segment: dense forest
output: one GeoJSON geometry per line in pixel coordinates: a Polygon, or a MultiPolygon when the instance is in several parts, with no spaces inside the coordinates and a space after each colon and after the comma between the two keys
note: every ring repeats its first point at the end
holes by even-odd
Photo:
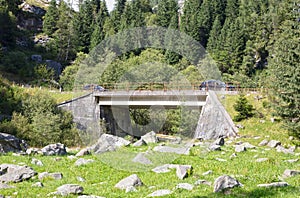
{"type": "MultiPolygon", "coordinates": [[[[12,80],[30,84],[45,85],[55,81],[64,91],[72,90],[75,76],[78,70],[80,61],[87,57],[90,51],[105,39],[130,28],[148,26],[158,26],[183,32],[190,36],[197,41],[205,48],[216,63],[222,74],[223,81],[237,83],[243,87],[258,87],[267,89],[275,111],[287,124],[288,130],[298,138],[300,134],[300,13],[300,5],[298,1],[292,0],[185,0],[183,8],[174,0],[117,0],[113,10],[109,13],[105,0],[87,0],[80,4],[78,13],[63,1],[52,0],[46,7],[46,12],[43,16],[43,26],[41,30],[28,30],[19,28],[18,21],[24,13],[20,8],[21,0],[0,0],[0,69],[2,76],[14,76],[12,80]],[[63,66],[62,74],[57,74],[42,63],[37,63],[28,58],[33,54],[40,54],[47,58],[60,62],[63,66]],[[47,42],[42,44],[35,44],[32,38],[33,37],[47,38],[47,42]],[[26,45],[20,45],[20,40],[25,41],[26,45]]],[[[157,49],[136,49],[119,57],[103,75],[99,82],[116,82],[120,75],[134,65],[150,59],[170,65],[185,74],[190,81],[198,82],[204,80],[194,74],[195,67],[184,57],[172,51],[157,49]]],[[[25,107],[22,108],[12,102],[9,110],[1,107],[0,114],[11,114],[15,111],[21,115],[14,114],[13,119],[23,119],[20,115],[25,116],[31,127],[31,131],[37,130],[34,122],[43,122],[35,119],[25,107]]],[[[17,100],[13,99],[15,94],[4,80],[1,85],[3,96],[0,102],[5,105],[11,100],[19,104],[17,100]]],[[[52,108],[53,116],[66,116],[61,112],[52,108]]],[[[73,130],[69,124],[67,130],[73,130]]]]}

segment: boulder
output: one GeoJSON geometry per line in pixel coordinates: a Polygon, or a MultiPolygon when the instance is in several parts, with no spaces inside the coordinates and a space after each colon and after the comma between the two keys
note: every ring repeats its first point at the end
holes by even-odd
{"type": "Polygon", "coordinates": [[[235,152],[243,152],[247,150],[246,148],[243,144],[241,145],[237,145],[235,148],[235,152]]]}
{"type": "Polygon", "coordinates": [[[75,163],[75,166],[80,166],[89,164],[94,162],[95,161],[91,159],[87,159],[82,158],[78,159],[75,163]]]}
{"type": "Polygon", "coordinates": [[[266,146],[269,142],[269,141],[265,139],[263,140],[257,145],[262,146],[266,146]]]}
{"type": "Polygon", "coordinates": [[[300,170],[294,170],[286,169],[284,172],[282,177],[285,178],[292,177],[298,175],[300,175],[300,170]]]}
{"type": "Polygon", "coordinates": [[[182,180],[182,179],[186,178],[191,171],[192,170],[192,166],[190,165],[177,165],[176,168],[176,174],[178,178],[182,180]]]}
{"type": "Polygon", "coordinates": [[[287,149],[284,147],[280,145],[279,144],[276,148],[277,152],[282,152],[286,154],[293,154],[295,149],[293,148],[295,147],[289,147],[291,148],[287,149]]]}
{"type": "Polygon", "coordinates": [[[46,61],[47,68],[52,69],[53,69],[56,75],[59,76],[61,74],[62,70],[62,65],[58,62],[51,60],[46,60],[45,63],[46,61]]]}
{"type": "Polygon", "coordinates": [[[141,139],[132,144],[133,147],[139,147],[147,144],[141,139]]]}
{"type": "Polygon", "coordinates": [[[27,145],[25,141],[17,138],[15,136],[8,134],[4,133],[0,133],[0,153],[15,152],[17,152],[26,151],[27,147],[27,145]]]}
{"type": "Polygon", "coordinates": [[[57,188],[57,190],[56,194],[60,195],[65,196],[72,194],[79,194],[83,193],[84,190],[82,186],[75,184],[66,184],[64,185],[63,185],[57,188]]]}
{"type": "Polygon", "coordinates": [[[179,189],[184,189],[189,191],[193,190],[194,186],[192,184],[186,183],[181,183],[177,184],[176,188],[179,189]]]}
{"type": "Polygon", "coordinates": [[[162,189],[164,190],[158,190],[146,196],[149,197],[157,197],[164,196],[172,194],[172,191],[167,189],[162,189]]]}
{"type": "Polygon", "coordinates": [[[129,186],[131,187],[127,187],[125,191],[127,193],[133,192],[137,192],[137,189],[133,186],[129,186]]]}
{"type": "Polygon", "coordinates": [[[35,187],[39,187],[40,188],[44,186],[43,183],[39,182],[37,182],[33,184],[30,186],[35,187]]]}
{"type": "Polygon", "coordinates": [[[227,175],[224,175],[219,177],[215,180],[214,185],[214,192],[220,192],[229,188],[238,187],[238,186],[242,186],[242,185],[239,181],[234,178],[231,177],[227,175]]]}
{"type": "Polygon", "coordinates": [[[31,60],[39,63],[42,62],[42,56],[40,55],[31,55],[31,60]]]}
{"type": "Polygon", "coordinates": [[[180,154],[189,155],[190,149],[190,147],[178,147],[162,146],[157,146],[153,148],[154,151],[166,153],[171,153],[180,154]]]}
{"type": "Polygon", "coordinates": [[[213,142],[212,145],[217,145],[222,146],[226,143],[225,142],[224,138],[219,138],[213,142]]]}
{"type": "Polygon", "coordinates": [[[276,140],[272,140],[268,142],[267,146],[273,148],[278,147],[276,146],[281,145],[281,142],[276,140]]]}
{"type": "Polygon", "coordinates": [[[114,151],[118,148],[124,146],[128,146],[130,143],[130,141],[128,141],[123,138],[115,136],[108,134],[103,134],[99,139],[96,144],[94,144],[91,148],[96,154],[100,154],[105,152],[114,151]]]}
{"type": "Polygon", "coordinates": [[[22,181],[30,179],[32,177],[37,174],[31,167],[26,166],[22,166],[11,164],[1,164],[0,167],[0,182],[8,183],[9,182],[22,182],[22,181]]]}
{"type": "Polygon", "coordinates": [[[133,159],[132,161],[138,163],[148,165],[152,164],[152,162],[146,157],[144,153],[138,153],[133,159]]]}
{"type": "Polygon", "coordinates": [[[74,156],[79,157],[81,157],[85,155],[89,155],[90,153],[89,149],[87,148],[85,148],[81,150],[74,156]]]}
{"type": "Polygon", "coordinates": [[[180,137],[168,135],[160,134],[156,134],[157,137],[159,142],[169,142],[175,144],[180,144],[182,140],[180,137]]]}
{"type": "Polygon", "coordinates": [[[31,162],[31,164],[33,164],[39,166],[43,166],[43,164],[40,160],[33,158],[31,162]]]}
{"type": "Polygon", "coordinates": [[[143,183],[139,177],[135,174],[131,175],[130,176],[125,178],[118,182],[115,186],[116,188],[124,190],[130,187],[141,186],[143,185],[143,183]]]}
{"type": "Polygon", "coordinates": [[[63,178],[63,174],[59,172],[51,173],[45,172],[40,173],[38,175],[38,179],[41,180],[42,180],[47,177],[52,178],[56,180],[61,180],[63,178]]]}
{"type": "Polygon", "coordinates": [[[4,183],[0,183],[0,189],[5,189],[16,188],[14,186],[10,186],[10,185],[4,183]]]}
{"type": "Polygon", "coordinates": [[[289,159],[291,160],[286,160],[283,162],[294,163],[299,161],[299,159],[289,159]]]}
{"type": "Polygon", "coordinates": [[[155,132],[153,131],[150,132],[142,136],[141,138],[146,144],[153,143],[157,143],[158,141],[158,139],[155,132]]]}
{"type": "Polygon", "coordinates": [[[288,183],[284,182],[272,182],[274,183],[262,184],[258,184],[257,187],[264,187],[268,188],[275,187],[285,187],[289,185],[288,183]]]}
{"type": "Polygon", "coordinates": [[[57,144],[52,144],[48,145],[41,149],[41,152],[44,153],[42,154],[46,156],[59,155],[65,155],[67,154],[65,145],[60,143],[55,143],[57,144]]]}

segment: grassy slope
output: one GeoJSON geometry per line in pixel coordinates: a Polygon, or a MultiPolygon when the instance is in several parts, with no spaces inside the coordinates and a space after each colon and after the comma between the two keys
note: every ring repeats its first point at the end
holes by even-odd
{"type": "MultiPolygon", "coordinates": [[[[300,169],[299,163],[289,163],[283,161],[289,159],[295,159],[300,157],[288,154],[277,153],[275,149],[267,150],[267,147],[262,147],[242,153],[239,153],[237,158],[230,159],[230,155],[235,152],[232,144],[226,144],[223,148],[223,152],[206,152],[205,148],[195,147],[189,156],[181,156],[174,160],[173,163],[180,164],[191,164],[193,167],[193,174],[182,181],[177,178],[174,170],[168,173],[161,174],[157,174],[150,171],[139,172],[137,173],[146,186],[138,187],[138,192],[126,193],[113,187],[121,179],[132,174],[131,168],[129,163],[131,154],[127,151],[134,152],[145,151],[149,147],[133,148],[125,148],[121,151],[100,156],[86,156],[87,159],[95,159],[97,162],[81,167],[76,167],[73,160],[71,160],[66,157],[62,157],[60,161],[55,161],[55,157],[34,156],[44,162],[45,166],[39,167],[30,163],[33,156],[23,156],[17,157],[9,155],[0,157],[0,163],[11,163],[16,164],[22,162],[32,167],[38,172],[48,171],[49,172],[62,172],[64,176],[63,180],[57,181],[47,179],[43,181],[45,188],[40,188],[30,187],[33,183],[39,180],[36,178],[17,184],[11,184],[17,187],[16,189],[1,190],[1,194],[8,195],[15,197],[46,197],[47,194],[54,191],[59,186],[68,183],[76,183],[82,185],[85,189],[85,194],[92,194],[107,197],[144,197],[156,190],[161,189],[174,189],[174,193],[168,197],[221,197],[226,195],[212,193],[213,186],[200,185],[195,187],[192,191],[180,190],[175,188],[178,183],[185,182],[192,184],[199,179],[204,179],[212,182],[220,175],[227,174],[235,176],[245,187],[232,189],[231,194],[227,197],[298,197],[300,193],[300,176],[285,179],[291,186],[283,188],[272,189],[256,188],[257,184],[279,181],[282,174],[285,169],[300,169]],[[266,157],[270,160],[261,163],[255,162],[256,157],[266,157]],[[202,177],[202,173],[212,169],[213,174],[202,177]],[[77,181],[77,175],[85,178],[87,182],[81,182],[77,181]],[[125,169],[122,170],[116,169],[111,167],[118,164],[125,169]],[[214,159],[218,157],[228,160],[226,162],[220,162],[214,159]],[[149,186],[156,186],[150,190],[149,186]],[[14,191],[19,193],[13,196],[14,191]],[[102,162],[108,162],[108,165],[102,162]]],[[[287,133],[280,128],[280,123],[271,123],[268,118],[264,124],[260,123],[258,118],[254,118],[241,122],[246,128],[239,133],[250,137],[233,140],[236,141],[250,142],[256,146],[266,135],[268,139],[277,139],[282,141],[285,145],[289,145],[287,133]],[[261,139],[254,139],[253,136],[261,136],[261,139]]],[[[229,111],[233,116],[233,112],[230,107],[237,96],[227,96],[225,105],[229,111]]],[[[253,103],[257,109],[260,109],[267,114],[268,110],[262,109],[261,101],[253,103]]],[[[167,157],[161,156],[159,158],[163,163],[168,162],[167,157]]],[[[247,97],[253,102],[253,95],[247,97]]]]}

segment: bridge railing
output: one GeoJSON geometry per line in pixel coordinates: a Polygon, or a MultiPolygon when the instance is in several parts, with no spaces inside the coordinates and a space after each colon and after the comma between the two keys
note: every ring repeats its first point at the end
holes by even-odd
{"type": "MultiPolygon", "coordinates": [[[[205,86],[207,87],[200,87],[201,83],[202,82],[188,83],[184,83],[178,82],[174,83],[162,82],[124,82],[120,83],[105,83],[98,85],[90,86],[90,89],[86,89],[84,90],[91,92],[104,91],[129,91],[136,90],[141,91],[145,90],[154,91],[180,90],[193,90],[195,91],[200,90],[204,91],[211,90],[215,90],[233,92],[268,92],[268,89],[264,88],[246,88],[242,87],[241,88],[239,84],[230,83],[226,83],[226,87],[219,87],[216,85],[215,87],[209,86],[211,87],[205,86]],[[104,88],[104,90],[98,88],[100,86],[104,88]]],[[[77,90],[83,89],[84,88],[78,87],[77,90]]]]}

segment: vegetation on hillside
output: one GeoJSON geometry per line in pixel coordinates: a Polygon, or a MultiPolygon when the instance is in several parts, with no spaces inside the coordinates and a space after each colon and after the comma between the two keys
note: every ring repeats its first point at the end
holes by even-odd
{"type": "MultiPolygon", "coordinates": [[[[270,90],[269,95],[275,115],[280,117],[284,122],[290,134],[298,138],[300,134],[300,116],[299,95],[300,91],[299,40],[300,36],[299,19],[299,4],[294,0],[251,0],[247,1],[237,0],[210,0],[206,1],[192,0],[186,0],[181,13],[175,0],[137,0],[133,1],[117,0],[113,11],[109,13],[104,0],[87,0],[80,4],[78,13],[74,11],[63,1],[52,0],[47,8],[47,12],[43,17],[43,30],[29,30],[21,29],[17,26],[24,11],[19,8],[21,1],[17,0],[0,0],[0,73],[14,75],[13,80],[42,86],[51,86],[55,84],[67,91],[72,90],[76,74],[80,63],[92,49],[104,40],[115,34],[131,28],[145,26],[159,26],[184,32],[193,38],[206,48],[210,55],[214,60],[222,74],[224,81],[238,83],[243,87],[262,87],[270,90]],[[45,58],[53,59],[63,64],[64,70],[60,76],[52,75],[52,71],[41,64],[30,60],[31,54],[40,54],[45,58]],[[35,45],[32,39],[32,35],[49,36],[49,41],[44,44],[35,45]],[[27,45],[20,45],[20,41],[26,41],[27,45]]],[[[99,84],[118,82],[130,70],[150,60],[169,65],[174,70],[183,74],[191,82],[197,82],[204,80],[197,72],[197,68],[181,55],[169,50],[142,48],[127,52],[113,61],[98,80],[99,84]]],[[[14,118],[13,113],[18,106],[20,98],[14,96],[15,92],[10,90],[9,85],[1,85],[1,89],[6,90],[4,96],[1,100],[3,104],[10,103],[11,107],[3,105],[0,111],[14,118]]],[[[144,74],[139,78],[146,78],[152,75],[156,70],[144,65],[144,74]]],[[[127,46],[129,40],[121,40],[121,45],[127,46]]],[[[30,118],[28,122],[32,124],[34,119],[30,118]]],[[[58,119],[54,115],[50,118],[58,119]]]]}

